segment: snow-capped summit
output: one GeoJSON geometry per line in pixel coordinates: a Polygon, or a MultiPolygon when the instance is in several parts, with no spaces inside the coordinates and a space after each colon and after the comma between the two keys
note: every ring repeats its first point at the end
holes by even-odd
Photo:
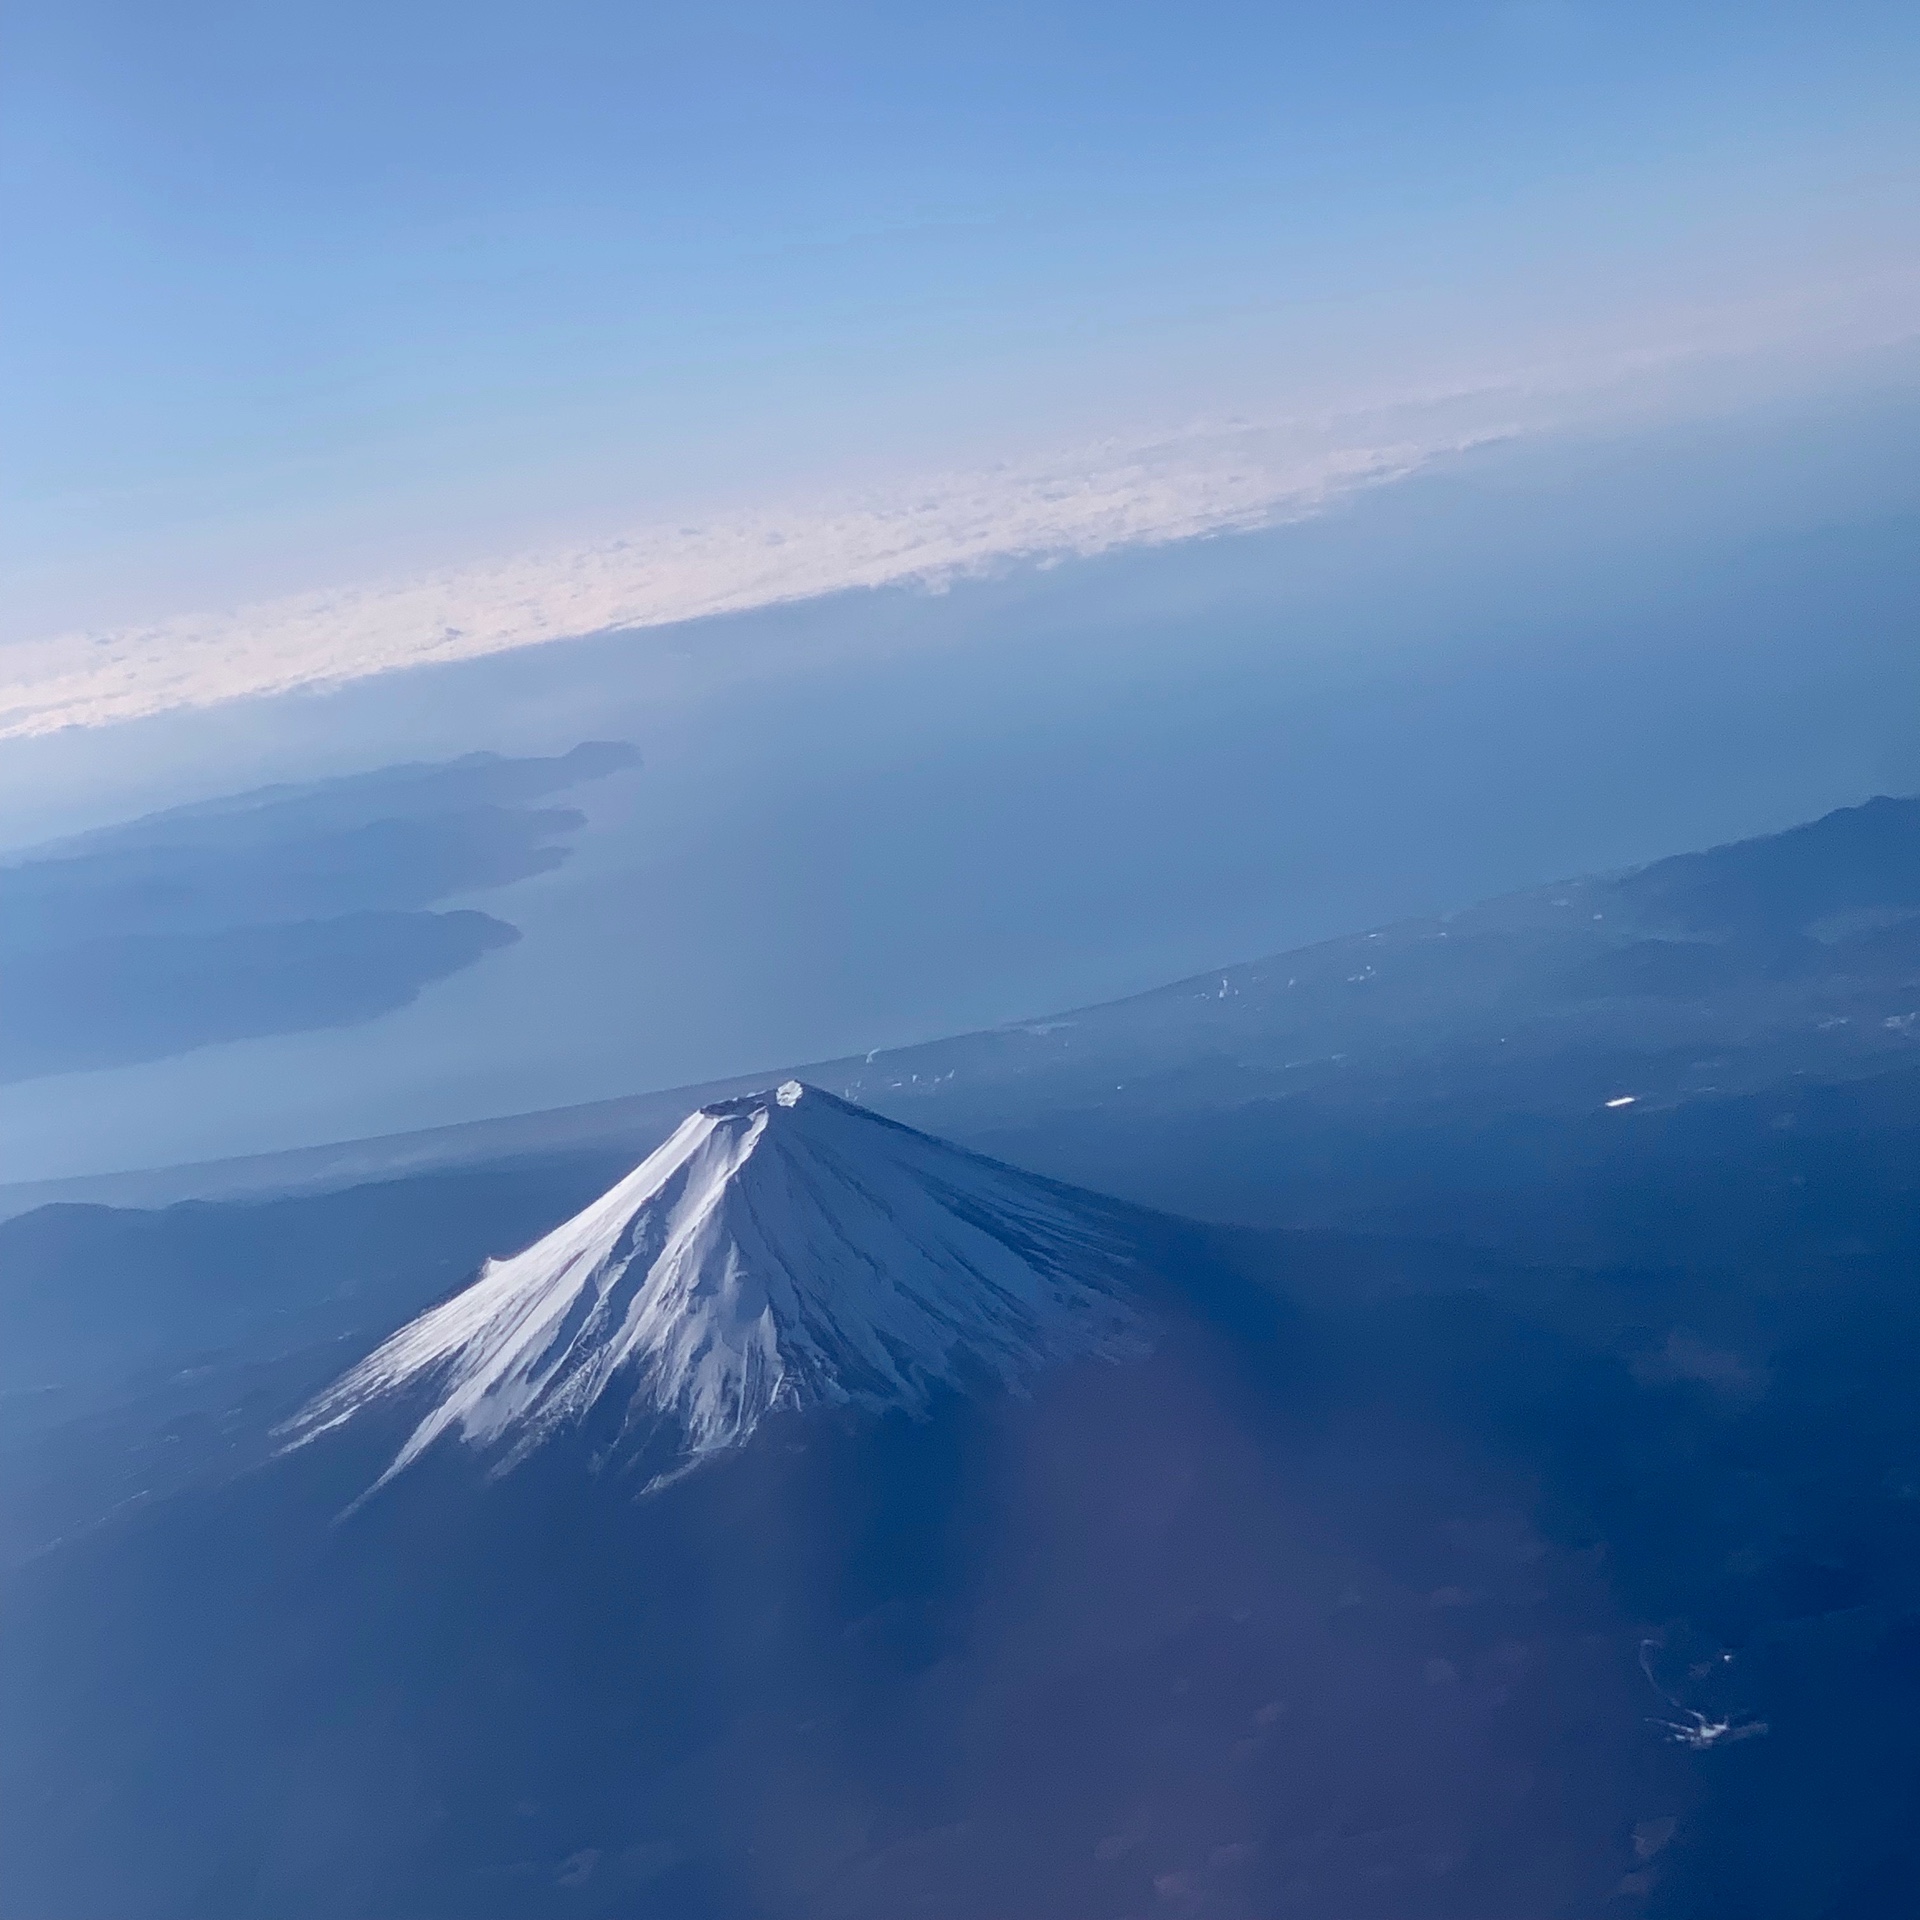
{"type": "Polygon", "coordinates": [[[611,1396],[627,1433],[677,1429],[676,1450],[689,1461],[742,1442],[769,1411],[827,1403],[921,1411],[933,1387],[984,1378],[1012,1384],[1049,1360],[1137,1347],[1140,1323],[1126,1299],[1127,1235],[1101,1203],[927,1136],[792,1080],[774,1090],[703,1107],[610,1192],[521,1254],[488,1264],[470,1287],[406,1326],[309,1406],[292,1426],[297,1444],[339,1426],[370,1405],[418,1393],[427,1408],[383,1482],[450,1430],[510,1464],[611,1396]]]}

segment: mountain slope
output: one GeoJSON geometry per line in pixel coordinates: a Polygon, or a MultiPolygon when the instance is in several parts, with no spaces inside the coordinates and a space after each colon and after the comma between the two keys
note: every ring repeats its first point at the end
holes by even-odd
{"type": "Polygon", "coordinates": [[[1098,1204],[790,1081],[773,1091],[703,1107],[610,1192],[516,1257],[490,1263],[471,1286],[402,1329],[311,1405],[293,1426],[297,1440],[311,1441],[377,1404],[423,1390],[431,1403],[385,1477],[406,1467],[449,1430],[514,1462],[556,1431],[582,1423],[607,1396],[621,1402],[620,1438],[645,1440],[664,1421],[678,1455],[691,1460],[743,1442],[768,1412],[832,1403],[924,1413],[930,1388],[982,1377],[1010,1385],[1046,1361],[1140,1346],[1139,1320],[1122,1293],[1131,1257],[1116,1216],[1098,1204]]]}
{"type": "MultiPolygon", "coordinates": [[[[1591,1563],[1537,1533],[1529,1481],[1426,1410],[1393,1372],[1350,1378],[1352,1360],[1398,1343],[1313,1329],[1193,1229],[1112,1209],[1140,1254],[1137,1292],[1154,1341],[1128,1365],[1062,1361],[1055,1323],[1011,1346],[1023,1392],[964,1390],[968,1338],[915,1411],[888,1384],[878,1411],[815,1402],[639,1500],[633,1475],[584,1471],[584,1454],[631,1406],[614,1391],[503,1475],[460,1444],[430,1446],[374,1500],[359,1499],[419,1419],[403,1390],[280,1457],[126,1506],[0,1579],[0,1912],[51,1920],[332,1920],[559,1920],[651,1914],[659,1920],[1121,1920],[1161,1910],[1244,1920],[1283,1910],[1311,1920],[1532,1920],[1579,1897],[1598,1916],[1637,1822],[1667,1816],[1686,1782],[1664,1764],[1645,1772],[1636,1629],[1616,1619],[1591,1563]],[[1578,1752],[1531,1784],[1539,1725],[1582,1727],[1578,1752]]],[[[1102,1205],[828,1107],[830,1124],[970,1179],[954,1215],[973,1228],[981,1183],[1064,1207],[1076,1232],[1102,1205]]],[[[769,1249],[841,1310],[872,1276],[814,1271],[780,1231],[769,1249]]],[[[721,1185],[730,1204],[757,1193],[776,1118],[721,1185]]],[[[939,1305],[975,1300],[978,1278],[942,1267],[928,1284],[939,1305]]],[[[723,1147],[753,1130],[724,1113],[693,1132],[723,1147]]],[[[1324,1291],[1360,1292],[1343,1267],[1324,1291]]]]}
{"type": "MultiPolygon", "coordinates": [[[[957,1322],[950,1375],[838,1384],[644,1500],[635,1475],[582,1470],[630,1422],[637,1358],[572,1423],[511,1422],[486,1449],[432,1445],[374,1501],[360,1500],[442,1396],[462,1345],[307,1445],[271,1459],[265,1430],[452,1277],[393,1276],[324,1351],[291,1354],[297,1381],[211,1379],[202,1428],[172,1422],[112,1504],[0,1575],[0,1913],[111,1920],[386,1920],[898,1920],[1132,1920],[1151,1912],[1307,1920],[1848,1919],[1909,1908],[1917,1545],[1911,1236],[1773,1283],[1706,1271],[1519,1272],[1413,1245],[1215,1234],[1058,1188],[806,1093],[693,1117],[685,1150],[581,1217],[614,1216],[520,1298],[583,1308],[568,1353],[583,1362],[629,1323],[624,1311],[581,1347],[593,1304],[626,1284],[603,1259],[675,1178],[690,1236],[744,1299],[743,1246],[778,1259],[793,1296],[763,1321],[780,1352],[804,1305],[841,1338],[879,1314],[854,1247],[909,1265],[939,1241],[888,1182],[938,1179],[958,1235],[998,1203],[1088,1237],[1064,1276],[1151,1322],[1152,1350],[1126,1365],[1050,1363],[1057,1329],[1019,1326],[1008,1365],[1025,1392],[970,1391],[976,1271],[930,1261],[919,1304],[957,1322]],[[824,1137],[847,1143],[815,1211],[790,1202],[824,1137]],[[1104,1265],[1112,1234],[1139,1264],[1104,1265]]],[[[285,1202],[260,1214],[229,1263],[267,1275],[317,1230],[285,1202]]],[[[468,1195],[396,1188],[362,1231],[386,1253],[403,1201],[476,1237],[468,1195]]],[[[205,1207],[145,1225],[198,1236],[182,1271],[206,1269],[238,1210],[205,1207]]],[[[502,1216],[479,1245],[521,1242],[612,1177],[606,1166],[541,1214],[502,1216]]],[[[82,1291],[133,1246],[94,1234],[68,1277],[82,1291]]],[[[671,1323],[738,1328],[689,1284],[671,1323]]],[[[1832,1220],[1870,1230],[1885,1210],[1878,1186],[1832,1220]]]]}

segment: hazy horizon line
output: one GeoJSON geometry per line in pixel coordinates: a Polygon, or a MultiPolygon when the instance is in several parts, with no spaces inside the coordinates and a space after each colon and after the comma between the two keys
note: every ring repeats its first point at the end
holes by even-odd
{"type": "Polygon", "coordinates": [[[690,522],[655,521],[619,536],[347,587],[286,594],[219,611],[13,642],[0,648],[0,740],[22,739],[298,692],[320,692],[403,670],[476,659],[592,636],[654,630],[862,589],[943,587],[1011,565],[1046,564],[1295,523],[1483,446],[1593,422],[1673,402],[1660,383],[1680,372],[1724,369],[1773,349],[1889,347],[1913,337],[1905,326],[1870,342],[1751,337],[1719,348],[1695,340],[1402,393],[1369,405],[1265,421],[1214,420],[1169,433],[1105,440],[1045,456],[931,475],[813,500],[740,506],[690,522]]]}

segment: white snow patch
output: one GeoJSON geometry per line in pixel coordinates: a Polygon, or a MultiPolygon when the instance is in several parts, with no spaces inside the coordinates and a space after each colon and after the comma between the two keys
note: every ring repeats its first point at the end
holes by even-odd
{"type": "Polygon", "coordinates": [[[1507,437],[1517,427],[1504,416],[1472,430],[1403,424],[1390,438],[1326,446],[1324,431],[1233,423],[1134,442],[1108,442],[983,471],[913,476],[870,494],[800,499],[633,527],[617,538],[116,628],[81,629],[13,642],[0,651],[0,740],[254,698],[332,688],[382,673],[477,658],[594,634],[631,633],[862,589],[920,586],[936,589],[1013,563],[1046,563],[1306,520],[1347,496],[1417,473],[1439,458],[1507,437]]]}
{"type": "Polygon", "coordinates": [[[924,1411],[933,1388],[988,1379],[1011,1387],[1049,1360],[1143,1351],[1142,1322],[1127,1297],[1129,1242],[1118,1218],[1093,1200],[899,1125],[792,1080],[773,1091],[704,1107],[609,1193],[518,1256],[489,1263],[471,1287],[406,1326],[304,1410],[287,1430],[302,1445],[376,1404],[420,1392],[428,1408],[378,1485],[405,1468],[445,1433],[503,1453],[503,1468],[582,1417],[608,1394],[625,1398],[624,1431],[650,1431],[657,1417],[677,1425],[688,1461],[743,1443],[770,1410],[828,1404],[924,1411]]]}

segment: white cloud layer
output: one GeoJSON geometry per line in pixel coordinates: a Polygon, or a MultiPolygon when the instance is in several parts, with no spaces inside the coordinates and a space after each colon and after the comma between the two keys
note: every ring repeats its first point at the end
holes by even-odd
{"type": "MultiPolygon", "coordinates": [[[[407,668],[462,661],[594,634],[635,632],[855,589],[940,584],[1007,564],[1048,562],[1307,519],[1347,495],[1404,477],[1465,449],[1625,406],[1664,405],[1709,362],[1725,367],[1805,331],[1772,315],[1736,345],[1722,317],[1711,349],[1697,341],[1457,386],[1321,419],[1215,425],[1150,440],[1112,441],[1043,459],[907,482],[876,492],[736,509],[686,524],[651,524],[612,540],[423,573],[413,578],[278,598],[213,614],[16,642],[0,648],[0,741],[303,690],[316,691],[407,668]]],[[[1909,334],[1914,290],[1901,282],[1901,324],[1877,333],[1880,343],[1909,334]]]]}
{"type": "Polygon", "coordinates": [[[877,495],[741,510],[694,524],[646,526],[600,544],[529,554],[361,588],[286,597],[213,615],[15,643],[0,651],[0,739],[110,724],[164,711],[300,690],[319,690],[392,670],[464,660],[591,634],[650,628],[860,588],[941,583],[1003,563],[1098,555],[1118,548],[1255,528],[1309,515],[1352,490],[1407,475],[1442,449],[1433,443],[1303,447],[1300,433],[1235,427],[1134,446],[1109,445],[997,471],[943,475],[877,495]]]}

